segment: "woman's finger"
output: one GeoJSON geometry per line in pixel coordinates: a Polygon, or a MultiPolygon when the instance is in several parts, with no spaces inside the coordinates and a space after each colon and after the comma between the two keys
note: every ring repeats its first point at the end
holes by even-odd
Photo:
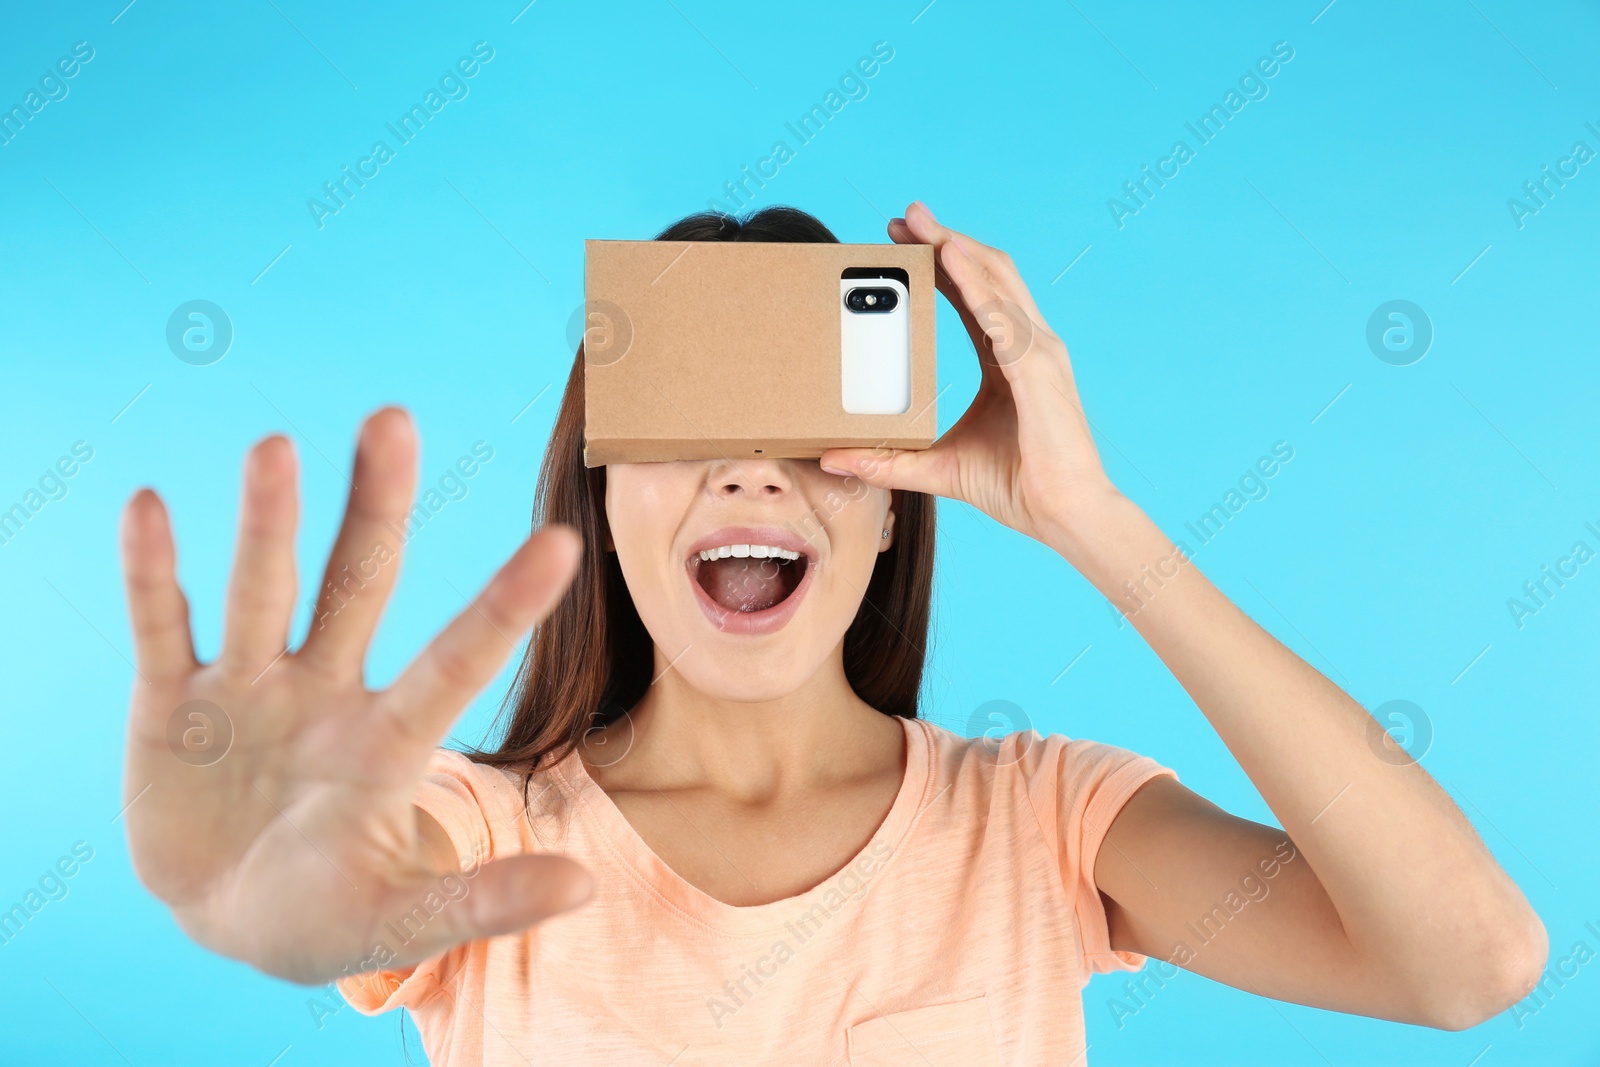
{"type": "Polygon", "coordinates": [[[948,241],[959,240],[967,255],[990,273],[992,285],[1000,296],[1015,303],[1035,321],[1043,321],[1029,290],[1008,254],[1001,250],[983,243],[970,235],[953,229],[939,222],[925,205],[918,201],[909,206],[903,221],[908,232],[919,241],[941,248],[948,241]]]}
{"type": "Polygon", "coordinates": [[[375,707],[388,719],[387,725],[415,743],[412,747],[419,774],[429,754],[469,702],[494,677],[528,629],[554,609],[575,574],[583,544],[571,527],[551,524],[530,537],[472,601],[403,672],[390,689],[380,695],[375,707]]]}
{"type": "Polygon", "coordinates": [[[137,668],[143,679],[153,685],[178,681],[199,667],[194,651],[187,601],[177,581],[175,550],[169,519],[161,499],[150,489],[144,488],[135,493],[126,506],[122,517],[120,543],[137,668]]]}
{"type": "MultiPolygon", "coordinates": [[[[968,236],[935,224],[921,225],[915,232],[905,219],[890,220],[890,234],[898,243],[929,243],[935,247],[936,286],[956,310],[979,356],[985,380],[1000,374],[999,367],[1016,360],[1030,348],[1038,325],[1038,313],[1019,278],[1014,287],[1004,284],[1006,273],[1016,277],[1008,256],[978,244],[968,236]],[[1003,258],[1004,268],[996,260],[993,267],[973,255],[974,245],[1003,258]],[[953,264],[971,265],[958,282],[950,270],[953,264]],[[1024,304],[1012,300],[1009,294],[1018,289],[1024,294],[1024,304]],[[958,261],[952,253],[961,254],[958,261]]],[[[914,219],[933,218],[919,203],[907,211],[914,219]]]]}
{"type": "Polygon", "coordinates": [[[324,573],[309,634],[296,656],[327,674],[360,680],[367,648],[397,580],[408,511],[414,499],[416,480],[416,438],[409,416],[402,409],[390,407],[377,412],[364,422],[358,441],[351,488],[343,522],[324,573]]]}
{"type": "Polygon", "coordinates": [[[941,249],[939,257],[959,294],[964,307],[962,318],[979,354],[985,378],[997,373],[1009,377],[1008,369],[1033,347],[1035,324],[1025,309],[1003,297],[991,272],[967,254],[963,240],[958,237],[950,240],[941,249]]]}
{"type": "Polygon", "coordinates": [[[291,443],[281,435],[272,435],[253,447],[246,458],[236,557],[227,592],[223,641],[219,660],[231,669],[253,679],[279,656],[286,646],[296,592],[294,537],[298,515],[295,457],[291,443]]]}
{"type": "Polygon", "coordinates": [[[595,881],[586,868],[568,857],[548,854],[524,854],[481,864],[476,869],[417,880],[387,891],[379,907],[379,916],[389,920],[377,928],[404,933],[406,940],[389,946],[394,957],[384,966],[392,968],[427,960],[462,942],[514,933],[581,905],[592,896],[595,881]]]}
{"type": "Polygon", "coordinates": [[[966,311],[960,305],[960,296],[940,262],[938,252],[943,242],[942,237],[934,241],[924,240],[915,233],[904,218],[891,219],[888,225],[888,232],[893,242],[901,244],[929,244],[934,250],[934,278],[936,287],[960,312],[966,311]]]}
{"type": "MultiPolygon", "coordinates": [[[[960,292],[942,265],[939,256],[939,244],[930,245],[934,248],[934,259],[935,287],[957,311],[964,324],[969,326],[969,334],[971,319],[969,310],[965,307],[960,292]]],[[[926,244],[930,243],[917,237],[903,219],[890,220],[889,232],[894,242],[905,244],[926,244]]]]}
{"type": "Polygon", "coordinates": [[[949,459],[935,447],[927,450],[899,450],[880,448],[834,448],[825,450],[818,461],[823,469],[836,475],[855,476],[870,486],[883,489],[897,489],[943,496],[953,496],[954,471],[949,459]]]}

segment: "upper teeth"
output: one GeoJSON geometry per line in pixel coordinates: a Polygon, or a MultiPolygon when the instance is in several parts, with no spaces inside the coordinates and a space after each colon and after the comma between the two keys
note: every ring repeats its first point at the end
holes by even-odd
{"type": "Polygon", "coordinates": [[[729,557],[778,558],[788,560],[799,559],[800,552],[774,546],[753,544],[732,544],[700,550],[698,556],[703,561],[729,557]]]}

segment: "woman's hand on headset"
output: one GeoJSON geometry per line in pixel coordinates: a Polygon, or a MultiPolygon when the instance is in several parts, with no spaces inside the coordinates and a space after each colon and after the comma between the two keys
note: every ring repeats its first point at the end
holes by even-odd
{"type": "Polygon", "coordinates": [[[1048,326],[1008,254],[940,224],[919,200],[889,224],[889,235],[898,243],[927,243],[935,248],[936,285],[961,316],[979,358],[982,378],[976,395],[963,416],[928,450],[840,448],[825,450],[819,461],[831,473],[857,476],[874,487],[917,491],[965,501],[1005,525],[1046,543],[1056,544],[1085,517],[1119,495],[1104,472],[1078,394],[1066,345],[1048,326]]]}

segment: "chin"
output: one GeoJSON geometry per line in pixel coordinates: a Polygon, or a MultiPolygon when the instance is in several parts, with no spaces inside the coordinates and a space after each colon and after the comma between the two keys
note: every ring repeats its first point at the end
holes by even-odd
{"type": "Polygon", "coordinates": [[[709,698],[722,701],[753,704],[782,700],[802,689],[820,666],[820,658],[816,663],[799,660],[790,649],[779,649],[777,655],[761,656],[726,654],[707,646],[690,651],[674,668],[691,688],[709,698]]]}
{"type": "Polygon", "coordinates": [[[658,605],[664,609],[655,619],[641,613],[645,627],[659,651],[658,670],[671,662],[671,671],[695,691],[713,699],[741,703],[759,703],[784,699],[807,687],[817,673],[828,669],[854,616],[855,603],[836,603],[833,611],[825,611],[829,597],[818,596],[780,629],[762,635],[720,628],[708,621],[697,604],[658,605]]]}

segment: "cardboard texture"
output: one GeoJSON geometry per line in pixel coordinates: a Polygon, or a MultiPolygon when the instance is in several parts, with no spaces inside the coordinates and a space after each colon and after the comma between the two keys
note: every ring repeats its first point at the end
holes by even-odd
{"type": "Polygon", "coordinates": [[[928,245],[625,241],[589,240],[586,245],[585,464],[750,457],[815,458],[827,447],[928,448],[936,436],[934,251],[928,245]],[[910,310],[910,406],[901,414],[853,414],[844,410],[841,393],[841,274],[848,268],[899,268],[907,273],[910,310]]]}

